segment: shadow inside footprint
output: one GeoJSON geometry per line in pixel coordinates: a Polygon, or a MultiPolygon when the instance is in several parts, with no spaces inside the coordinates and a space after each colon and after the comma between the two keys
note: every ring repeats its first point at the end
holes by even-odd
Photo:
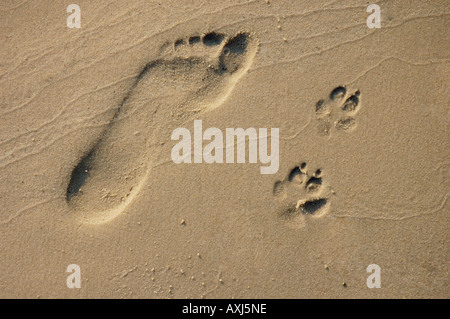
{"type": "Polygon", "coordinates": [[[346,112],[354,112],[359,104],[359,96],[360,94],[358,90],[356,93],[348,98],[342,107],[342,110],[346,112]]]}
{"type": "Polygon", "coordinates": [[[300,206],[301,209],[303,213],[308,214],[314,215],[314,214],[327,204],[327,200],[322,198],[323,199],[319,199],[311,200],[307,201],[301,205],[300,206]]]}
{"type": "Polygon", "coordinates": [[[311,177],[307,182],[306,186],[309,187],[311,185],[322,185],[322,178],[318,177],[311,177]]]}
{"type": "Polygon", "coordinates": [[[301,175],[302,173],[299,167],[295,167],[295,168],[290,171],[292,172],[290,172],[288,177],[288,181],[291,182],[293,181],[295,177],[301,175]]]}
{"type": "Polygon", "coordinates": [[[217,33],[214,32],[206,34],[203,38],[203,44],[207,46],[214,46],[218,45],[223,41],[224,37],[224,35],[217,33]]]}
{"type": "Polygon", "coordinates": [[[341,86],[334,88],[333,90],[330,94],[329,98],[331,99],[329,100],[335,100],[337,98],[341,98],[346,94],[346,90],[345,87],[341,86]]]}
{"type": "Polygon", "coordinates": [[[245,54],[247,51],[249,34],[242,33],[229,40],[227,44],[224,46],[222,54],[220,58],[220,70],[223,72],[233,73],[239,69],[243,63],[245,58],[245,54]]]}
{"type": "Polygon", "coordinates": [[[248,34],[242,33],[233,38],[229,41],[225,47],[225,50],[229,50],[232,54],[242,54],[246,52],[248,44],[248,34]]]}
{"type": "Polygon", "coordinates": [[[188,42],[191,46],[192,45],[196,44],[200,42],[200,36],[193,36],[189,38],[188,42]]]}
{"type": "Polygon", "coordinates": [[[89,176],[89,172],[91,167],[91,161],[94,155],[95,151],[95,146],[88,154],[83,157],[76,167],[72,170],[71,178],[66,191],[66,202],[70,202],[72,198],[80,192],[80,190],[86,181],[89,176]]]}

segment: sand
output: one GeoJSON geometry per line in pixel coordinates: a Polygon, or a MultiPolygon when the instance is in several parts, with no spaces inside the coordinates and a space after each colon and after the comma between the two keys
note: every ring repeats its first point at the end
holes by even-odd
{"type": "MultiPolygon", "coordinates": [[[[450,191],[449,104],[449,6],[447,1],[373,1],[381,8],[381,28],[368,28],[367,1],[242,0],[235,1],[76,1],[81,9],[81,28],[67,28],[67,2],[18,0],[1,2],[0,13],[2,48],[0,52],[0,298],[449,298],[449,195],[450,191]],[[174,163],[172,153],[179,140],[170,137],[177,128],[193,134],[198,119],[203,129],[216,128],[225,135],[227,128],[278,130],[279,165],[274,173],[262,174],[260,156],[254,164],[246,154],[242,163],[207,163],[203,152],[187,154],[191,162],[174,163]],[[379,288],[368,288],[368,265],[379,265],[379,288]],[[74,264],[79,266],[81,288],[69,288],[67,283],[74,264]]],[[[214,150],[228,150],[226,141],[214,150]]]]}

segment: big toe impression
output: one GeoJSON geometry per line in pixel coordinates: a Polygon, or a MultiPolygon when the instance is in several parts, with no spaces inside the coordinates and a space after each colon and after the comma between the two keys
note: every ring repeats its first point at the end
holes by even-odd
{"type": "Polygon", "coordinates": [[[223,48],[222,53],[220,57],[220,67],[222,71],[227,73],[232,74],[241,69],[247,69],[251,63],[251,61],[256,53],[256,45],[253,45],[252,40],[250,35],[246,33],[240,33],[234,37],[229,40],[223,48]]]}

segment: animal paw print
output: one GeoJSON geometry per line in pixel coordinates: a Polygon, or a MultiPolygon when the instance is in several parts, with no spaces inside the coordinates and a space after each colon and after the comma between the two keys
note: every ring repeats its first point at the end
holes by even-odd
{"type": "Polygon", "coordinates": [[[323,171],[319,168],[310,173],[307,168],[307,164],[304,162],[298,166],[293,168],[283,181],[278,181],[274,184],[273,193],[283,204],[280,209],[279,215],[288,222],[289,225],[295,228],[302,228],[305,224],[306,218],[310,216],[319,217],[323,216],[326,212],[329,206],[328,196],[325,196],[326,188],[323,182],[323,171]]]}
{"type": "Polygon", "coordinates": [[[359,111],[360,107],[360,91],[358,90],[352,94],[347,94],[347,88],[340,86],[334,89],[330,94],[327,100],[322,99],[317,102],[315,108],[316,120],[317,118],[319,133],[324,136],[330,136],[333,125],[338,131],[349,131],[357,127],[355,116],[359,111]]]}

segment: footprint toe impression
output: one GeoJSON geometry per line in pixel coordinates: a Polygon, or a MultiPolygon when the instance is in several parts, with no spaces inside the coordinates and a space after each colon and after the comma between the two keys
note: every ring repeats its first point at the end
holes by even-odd
{"type": "Polygon", "coordinates": [[[246,55],[248,44],[249,38],[249,34],[242,33],[229,40],[223,49],[222,53],[220,57],[220,69],[225,72],[232,74],[238,70],[246,61],[246,55]]]}
{"type": "Polygon", "coordinates": [[[216,46],[223,42],[224,36],[224,35],[218,33],[213,32],[206,34],[203,38],[203,44],[207,46],[216,46]]]}
{"type": "Polygon", "coordinates": [[[152,168],[152,164],[162,149],[161,145],[170,140],[171,132],[182,124],[195,119],[198,115],[221,106],[241,78],[249,70],[257,51],[258,43],[257,38],[246,33],[240,33],[230,37],[212,31],[202,37],[195,35],[174,41],[172,46],[165,46],[167,49],[163,56],[145,64],[128,93],[124,96],[114,115],[99,139],[78,161],[71,173],[66,191],[66,200],[70,209],[85,222],[89,224],[102,224],[115,218],[131,203],[147,180],[152,168]]]}

